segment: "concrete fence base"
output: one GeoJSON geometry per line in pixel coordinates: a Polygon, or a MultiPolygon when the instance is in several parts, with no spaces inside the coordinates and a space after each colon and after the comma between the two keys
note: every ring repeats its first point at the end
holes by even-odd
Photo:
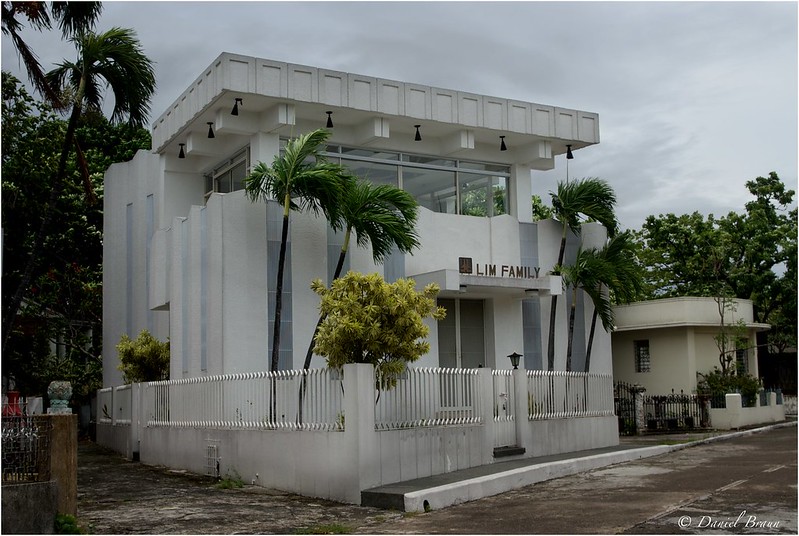
{"type": "MultiPolygon", "coordinates": [[[[139,395],[141,388],[135,385],[131,390],[131,419],[97,424],[98,443],[131,457],[138,453],[140,461],[213,476],[239,475],[245,482],[305,495],[359,504],[362,490],[380,486],[494,463],[496,432],[492,372],[486,368],[477,371],[479,389],[484,400],[480,422],[431,426],[411,426],[399,429],[376,429],[374,371],[371,365],[345,365],[343,411],[347,422],[342,430],[236,429],[213,427],[161,425],[154,421],[148,427],[141,416],[149,414],[141,406],[146,397],[139,395]]],[[[617,419],[611,415],[528,420],[527,371],[514,369],[515,389],[515,457],[534,457],[618,445],[617,419]]]]}

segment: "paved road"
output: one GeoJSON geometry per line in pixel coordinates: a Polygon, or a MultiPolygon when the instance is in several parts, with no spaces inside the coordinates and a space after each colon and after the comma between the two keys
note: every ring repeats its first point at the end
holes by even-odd
{"type": "Polygon", "coordinates": [[[619,534],[700,534],[704,533],[753,534],[797,534],[797,428],[793,426],[685,449],[665,455],[602,469],[538,484],[492,497],[417,516],[406,516],[368,529],[372,532],[404,534],[619,534]]]}
{"type": "Polygon", "coordinates": [[[231,490],[216,489],[212,480],[128,461],[93,444],[81,444],[79,451],[78,492],[78,516],[80,524],[98,534],[284,534],[338,530],[366,534],[523,534],[711,533],[756,534],[797,533],[797,427],[793,426],[739,438],[685,449],[671,454],[597,470],[552,481],[430,513],[406,514],[312,499],[252,486],[231,490]]]}

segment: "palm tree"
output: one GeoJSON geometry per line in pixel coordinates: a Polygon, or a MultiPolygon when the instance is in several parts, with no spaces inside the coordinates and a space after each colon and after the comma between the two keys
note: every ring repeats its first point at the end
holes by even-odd
{"type": "MultiPolygon", "coordinates": [[[[596,178],[587,178],[571,182],[559,182],[557,194],[551,192],[554,217],[563,225],[562,237],[556,266],[552,272],[556,274],[560,273],[565,250],[567,234],[569,230],[574,233],[578,233],[583,218],[597,221],[606,227],[610,236],[616,235],[617,223],[614,211],[616,199],[613,189],[603,180],[596,178]]],[[[553,294],[551,302],[548,344],[548,370],[554,370],[554,350],[555,324],[558,296],[553,294]]]]}
{"type": "Polygon", "coordinates": [[[244,181],[246,193],[251,201],[274,199],[280,200],[283,208],[282,233],[278,262],[273,341],[270,368],[273,372],[278,370],[279,358],[283,281],[290,210],[309,210],[317,214],[321,211],[336,231],[342,228],[342,222],[339,207],[346,182],[351,179],[346,168],[338,164],[327,162],[321,153],[330,134],[327,130],[319,129],[288,141],[283,154],[275,156],[271,167],[260,161],[244,181]]]}
{"type": "MultiPolygon", "coordinates": [[[[393,247],[404,253],[409,253],[420,245],[415,228],[418,212],[418,204],[411,194],[405,191],[390,185],[375,185],[365,180],[357,180],[348,183],[341,202],[340,209],[346,231],[344,241],[333,277],[333,281],[340,277],[353,230],[357,239],[357,246],[364,247],[371,242],[373,259],[376,264],[382,263],[393,247]]],[[[305,357],[304,370],[309,369],[318,330],[325,317],[321,315],[305,357]]]]}
{"type": "Polygon", "coordinates": [[[152,62],[145,56],[134,31],[130,29],[114,28],[104,33],[83,32],[69,40],[75,44],[78,54],[75,61],[64,61],[46,75],[48,86],[58,88],[72,106],[56,176],[40,227],[33,239],[31,252],[19,286],[9,305],[4,323],[4,347],[8,339],[20,306],[24,298],[33,273],[40,248],[52,218],[54,208],[64,187],[67,161],[74,143],[75,130],[84,111],[102,112],[105,85],[110,87],[115,101],[110,122],[126,122],[133,127],[141,127],[146,123],[149,112],[149,102],[155,90],[156,83],[152,62]]]}
{"type": "Polygon", "coordinates": [[[38,31],[52,28],[51,16],[56,22],[65,40],[91,30],[102,12],[102,2],[52,2],[48,14],[46,2],[22,2],[2,1],[2,32],[9,36],[26,69],[29,78],[33,86],[50,104],[59,110],[64,105],[59,91],[48,84],[46,76],[35,54],[20,35],[23,25],[19,18],[25,17],[30,27],[38,31]]]}
{"type": "Polygon", "coordinates": [[[603,327],[607,332],[612,331],[615,323],[614,314],[611,306],[611,300],[615,303],[628,303],[638,298],[643,290],[643,279],[635,254],[636,246],[630,231],[626,231],[612,237],[606,246],[598,254],[604,265],[603,275],[596,278],[598,284],[592,288],[584,288],[594,302],[594,311],[587,345],[584,372],[590,372],[590,361],[593,339],[598,315],[602,321],[603,327]],[[598,307],[596,303],[601,303],[602,307],[598,307]]]}
{"type": "Polygon", "coordinates": [[[580,249],[573,264],[561,268],[565,285],[572,288],[572,297],[569,316],[568,339],[566,362],[566,371],[572,371],[572,363],[574,330],[578,289],[582,289],[588,293],[594,304],[594,314],[600,314],[604,322],[611,313],[610,301],[604,293],[597,291],[602,281],[607,280],[610,276],[607,264],[595,248],[585,250],[580,249]]]}

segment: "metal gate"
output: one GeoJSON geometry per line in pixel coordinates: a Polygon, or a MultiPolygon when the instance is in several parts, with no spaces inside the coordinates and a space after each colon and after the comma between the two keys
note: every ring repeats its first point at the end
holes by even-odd
{"type": "Polygon", "coordinates": [[[512,399],[514,391],[514,379],[512,374],[512,370],[492,370],[493,383],[494,423],[494,447],[497,448],[513,446],[517,446],[514,403],[512,399]]]}
{"type": "Polygon", "coordinates": [[[618,427],[620,435],[635,435],[637,431],[635,408],[635,395],[637,388],[631,384],[624,382],[616,382],[614,385],[614,399],[615,413],[618,419],[618,427]]]}

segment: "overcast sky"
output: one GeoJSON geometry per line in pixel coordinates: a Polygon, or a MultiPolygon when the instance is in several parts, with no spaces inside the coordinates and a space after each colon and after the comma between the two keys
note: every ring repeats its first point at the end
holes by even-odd
{"type": "MultiPolygon", "coordinates": [[[[744,182],[775,170],[791,189],[797,188],[797,2],[609,2],[351,2],[106,2],[98,31],[120,26],[136,29],[146,53],[156,64],[158,91],[152,103],[151,120],[157,118],[222,51],[445,88],[595,112],[600,116],[600,144],[576,152],[569,166],[570,178],[597,176],[610,182],[619,199],[617,212],[624,228],[639,228],[648,214],[700,212],[720,215],[741,210],[750,198],[744,182]]],[[[60,42],[58,33],[24,32],[47,70],[58,60],[75,57],[71,44],[60,42]]],[[[549,203],[549,193],[566,175],[564,157],[560,156],[553,171],[533,174],[533,189],[549,203]]],[[[7,36],[2,37],[2,67],[26,79],[7,36]]]]}

